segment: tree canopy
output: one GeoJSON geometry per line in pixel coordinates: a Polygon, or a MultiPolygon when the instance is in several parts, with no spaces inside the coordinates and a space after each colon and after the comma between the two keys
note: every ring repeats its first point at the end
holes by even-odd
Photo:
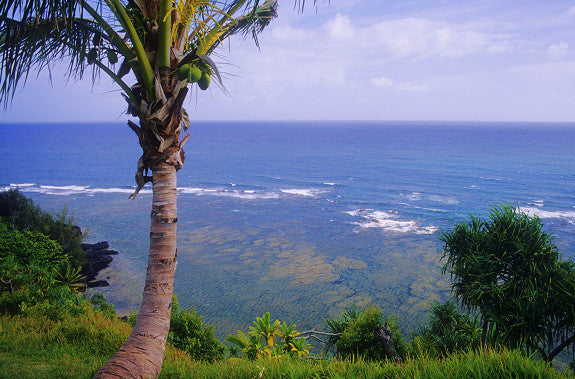
{"type": "Polygon", "coordinates": [[[484,322],[484,330],[490,324],[494,326],[501,341],[509,345],[523,347],[532,352],[537,351],[543,359],[550,361],[566,348],[575,344],[575,264],[571,261],[562,261],[551,235],[543,230],[541,220],[536,216],[531,216],[510,205],[492,206],[487,220],[471,216],[471,221],[459,223],[450,231],[442,233],[440,240],[444,243],[443,258],[447,260],[442,270],[450,273],[453,280],[452,289],[457,299],[466,307],[479,310],[484,322]]]}

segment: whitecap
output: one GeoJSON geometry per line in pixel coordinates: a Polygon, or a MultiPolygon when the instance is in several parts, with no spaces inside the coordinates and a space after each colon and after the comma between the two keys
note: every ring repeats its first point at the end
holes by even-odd
{"type": "MultiPolygon", "coordinates": [[[[88,188],[86,191],[93,194],[96,193],[123,193],[132,194],[135,190],[135,188],[92,188],[94,189],[88,188]]],[[[150,193],[152,192],[151,188],[150,190],[146,189],[142,189],[139,193],[150,193]]]]}
{"type": "Polygon", "coordinates": [[[228,197],[236,198],[246,200],[274,199],[280,198],[279,197],[278,193],[262,191],[261,192],[250,190],[246,190],[244,191],[224,191],[213,194],[212,195],[228,197]]]}
{"type": "Polygon", "coordinates": [[[190,194],[200,196],[204,196],[227,197],[247,200],[268,199],[274,199],[279,198],[279,193],[270,191],[265,191],[249,189],[243,190],[235,190],[220,188],[210,188],[188,187],[177,188],[181,194],[190,194]]]}
{"type": "Polygon", "coordinates": [[[27,191],[40,193],[50,195],[62,196],[66,196],[85,193],[88,187],[84,186],[75,185],[63,186],[59,186],[41,185],[38,187],[31,187],[27,189],[27,191]]]}
{"type": "Polygon", "coordinates": [[[543,207],[544,205],[544,200],[534,200],[531,202],[527,204],[530,205],[537,207],[543,207]]]}
{"type": "Polygon", "coordinates": [[[552,211],[541,209],[541,207],[520,207],[519,210],[524,213],[531,215],[535,215],[542,219],[565,219],[571,223],[575,221],[575,211],[552,211]]]}
{"type": "Polygon", "coordinates": [[[437,232],[437,228],[433,226],[421,226],[416,220],[404,220],[400,219],[398,213],[390,210],[386,211],[378,211],[371,209],[358,209],[360,210],[347,211],[346,213],[353,217],[361,217],[361,220],[352,223],[360,228],[379,228],[388,232],[397,233],[430,234],[437,232]]]}
{"type": "MultiPolygon", "coordinates": [[[[91,188],[90,186],[74,185],[61,186],[49,185],[40,185],[32,183],[25,183],[21,184],[12,184],[5,189],[12,189],[16,188],[24,192],[40,193],[41,194],[57,196],[66,196],[82,194],[89,196],[94,196],[94,194],[102,193],[109,194],[116,193],[129,194],[133,193],[135,188],[127,188],[129,187],[121,188],[114,187],[106,188],[91,188]]],[[[144,189],[139,192],[142,193],[152,193],[152,189],[144,189]]]]}
{"type": "Polygon", "coordinates": [[[281,192],[285,194],[301,196],[308,197],[316,197],[321,194],[325,192],[325,191],[317,189],[282,189],[281,192]]]}
{"type": "Polygon", "coordinates": [[[23,188],[36,186],[36,184],[34,183],[22,183],[18,184],[10,183],[10,185],[8,186],[12,187],[23,188]]]}
{"type": "Polygon", "coordinates": [[[179,187],[178,190],[180,193],[185,194],[198,194],[206,190],[203,190],[205,189],[194,187],[179,187]]]}

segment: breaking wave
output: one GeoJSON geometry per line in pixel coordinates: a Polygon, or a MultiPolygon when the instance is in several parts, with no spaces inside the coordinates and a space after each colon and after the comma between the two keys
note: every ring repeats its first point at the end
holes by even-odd
{"type": "Polygon", "coordinates": [[[571,211],[570,210],[554,211],[543,209],[543,205],[539,206],[531,207],[519,207],[520,211],[526,213],[530,215],[535,215],[542,219],[562,219],[572,224],[575,224],[575,210],[571,211]]]}
{"type": "Polygon", "coordinates": [[[433,226],[422,226],[415,220],[402,220],[396,212],[392,211],[381,211],[370,209],[361,209],[357,210],[345,212],[353,217],[360,218],[360,220],[352,223],[361,228],[380,228],[385,231],[399,233],[428,234],[432,234],[436,232],[437,228],[433,226]]]}
{"type": "MultiPolygon", "coordinates": [[[[237,184],[230,184],[230,187],[215,187],[211,188],[197,187],[178,187],[178,193],[182,195],[225,197],[247,200],[286,199],[297,197],[310,197],[314,198],[327,191],[313,188],[268,190],[270,189],[239,189],[237,184]]],[[[90,196],[97,194],[132,194],[136,188],[132,186],[123,187],[95,188],[88,186],[75,185],[63,186],[40,185],[33,183],[23,183],[19,184],[11,184],[8,186],[0,187],[0,191],[4,191],[12,189],[18,189],[23,192],[60,196],[80,195],[82,194],[90,196]]],[[[140,194],[152,194],[152,187],[146,187],[140,191],[140,194]]]]}

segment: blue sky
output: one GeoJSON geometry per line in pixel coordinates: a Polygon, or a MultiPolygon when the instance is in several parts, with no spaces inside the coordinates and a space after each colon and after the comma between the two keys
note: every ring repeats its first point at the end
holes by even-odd
{"type": "MultiPolygon", "coordinates": [[[[575,1],[461,1],[449,0],[435,1],[335,0],[320,2],[318,8],[308,7],[302,15],[293,9],[293,0],[280,0],[279,16],[260,37],[260,51],[251,40],[233,39],[213,57],[225,74],[226,94],[215,86],[204,92],[192,90],[185,105],[194,120],[387,120],[550,121],[575,121],[575,1]]],[[[125,103],[118,90],[103,76],[94,87],[89,81],[64,83],[61,67],[55,66],[52,71],[53,82],[50,86],[47,72],[31,79],[24,89],[19,89],[12,104],[1,118],[4,122],[103,121],[126,121],[125,103]]]]}

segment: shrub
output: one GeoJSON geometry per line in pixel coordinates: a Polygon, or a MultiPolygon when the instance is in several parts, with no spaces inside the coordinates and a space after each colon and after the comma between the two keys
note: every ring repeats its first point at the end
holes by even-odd
{"type": "Polygon", "coordinates": [[[184,309],[180,309],[175,295],[172,302],[172,310],[168,340],[173,345],[189,354],[194,360],[213,361],[223,358],[225,349],[224,345],[215,337],[215,327],[212,325],[204,325],[203,321],[203,317],[198,315],[194,307],[191,311],[184,309]]]}
{"type": "Polygon", "coordinates": [[[0,260],[3,261],[13,257],[16,264],[24,267],[35,265],[49,269],[51,269],[66,261],[69,257],[64,252],[62,248],[57,242],[50,239],[42,233],[27,231],[21,232],[17,230],[0,231],[0,260]]]}
{"type": "MultiPolygon", "coordinates": [[[[385,359],[400,360],[406,355],[408,347],[400,332],[397,324],[392,316],[388,317],[384,322],[380,309],[376,307],[368,307],[360,312],[355,311],[355,308],[345,313],[335,324],[344,331],[334,331],[332,326],[332,332],[341,333],[335,342],[336,355],[342,358],[362,357],[367,360],[381,360],[385,359]]],[[[334,320],[328,321],[328,326],[334,324],[334,320]]]]}
{"type": "Polygon", "coordinates": [[[109,318],[113,319],[117,316],[113,305],[108,303],[104,296],[100,293],[96,293],[91,297],[89,301],[95,311],[100,312],[109,318]]]}
{"type": "Polygon", "coordinates": [[[67,254],[73,267],[79,267],[85,263],[85,254],[81,247],[82,238],[82,234],[79,228],[73,224],[72,218],[68,217],[66,210],[53,214],[43,210],[31,200],[27,198],[17,190],[8,190],[10,191],[0,192],[0,218],[2,218],[15,229],[22,231],[38,232],[43,234],[60,244],[65,254],[67,254]]]}
{"type": "Polygon", "coordinates": [[[459,310],[454,302],[450,301],[441,304],[437,303],[433,305],[431,317],[425,326],[419,330],[413,341],[413,345],[422,352],[432,356],[445,357],[457,351],[468,351],[479,347],[481,343],[481,331],[478,317],[467,314],[459,310]]]}

